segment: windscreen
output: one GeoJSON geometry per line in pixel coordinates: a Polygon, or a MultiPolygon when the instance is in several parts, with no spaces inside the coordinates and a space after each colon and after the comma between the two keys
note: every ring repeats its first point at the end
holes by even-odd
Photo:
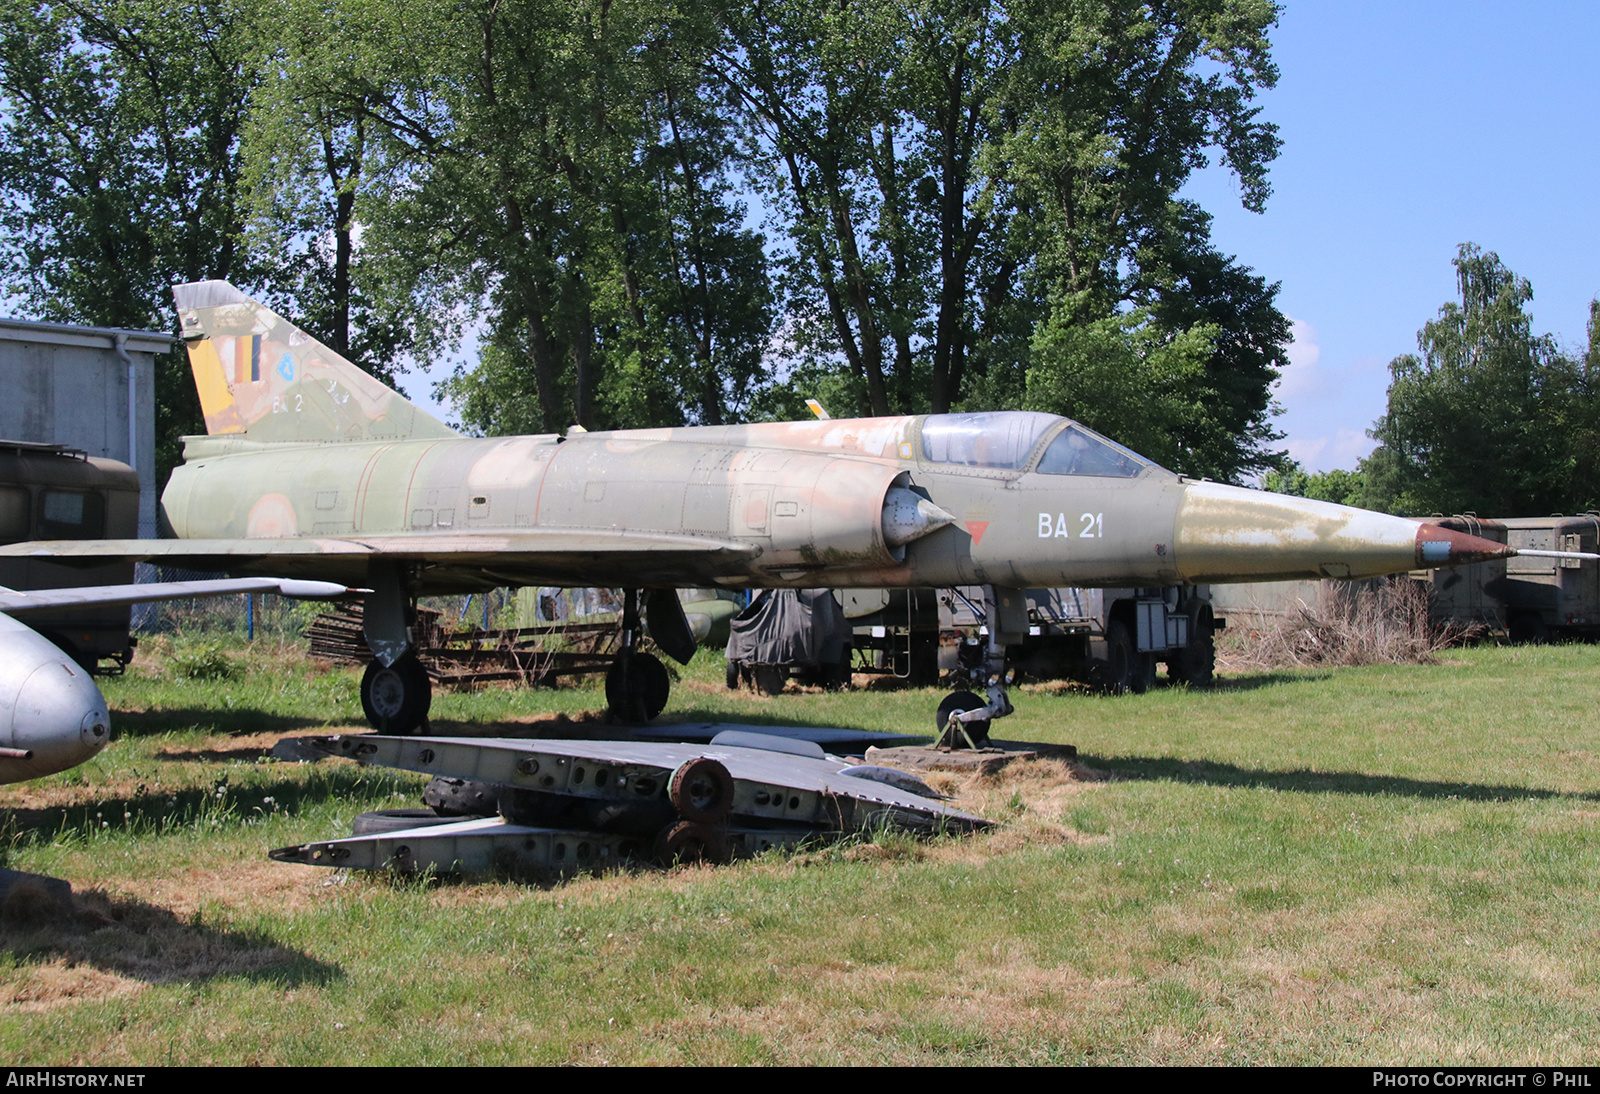
{"type": "Polygon", "coordinates": [[[1149,464],[1131,451],[1076,424],[1071,424],[1052,441],[1041,458],[1037,471],[1042,474],[1129,478],[1137,476],[1149,464]]]}
{"type": "Polygon", "coordinates": [[[1058,416],[1034,412],[983,412],[985,413],[931,415],[925,419],[922,428],[922,446],[924,457],[931,462],[963,466],[1015,470],[1023,466],[1039,437],[1062,420],[1058,416]]]}

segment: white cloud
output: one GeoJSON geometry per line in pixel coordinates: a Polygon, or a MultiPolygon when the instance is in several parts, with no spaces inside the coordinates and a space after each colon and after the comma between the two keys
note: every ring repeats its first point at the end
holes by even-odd
{"type": "Polygon", "coordinates": [[[1289,364],[1284,370],[1276,392],[1280,400],[1295,398],[1315,391],[1322,379],[1319,368],[1322,352],[1316,329],[1304,321],[1290,317],[1292,341],[1287,350],[1289,364]]]}
{"type": "Polygon", "coordinates": [[[1284,446],[1292,457],[1312,472],[1352,467],[1375,447],[1365,432],[1384,410],[1388,376],[1385,361],[1376,357],[1344,358],[1336,351],[1325,353],[1318,330],[1308,322],[1290,316],[1292,342],[1287,351],[1289,361],[1274,395],[1283,409],[1273,423],[1286,434],[1284,446]]]}

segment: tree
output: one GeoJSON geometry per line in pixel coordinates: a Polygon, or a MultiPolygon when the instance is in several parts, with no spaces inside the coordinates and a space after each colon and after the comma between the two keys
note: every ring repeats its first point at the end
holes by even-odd
{"type": "MultiPolygon", "coordinates": [[[[319,33],[280,36],[280,63],[266,95],[273,135],[305,131],[293,119],[309,105],[358,129],[366,140],[360,180],[335,184],[313,148],[283,157],[288,170],[261,172],[282,193],[354,194],[352,213],[365,226],[354,283],[408,318],[422,355],[436,355],[466,324],[481,321],[488,332],[482,358],[447,382],[468,427],[497,433],[514,426],[555,432],[573,421],[592,428],[724,421],[742,405],[764,372],[764,349],[773,320],[761,237],[748,229],[728,172],[729,123],[702,93],[703,71],[693,62],[703,30],[698,17],[665,5],[552,0],[466,4],[447,11],[426,3],[380,5],[344,0],[331,15],[318,3],[291,17],[297,25],[325,24],[319,33]]],[[[272,156],[272,139],[253,146],[253,155],[272,156]]]]}
{"type": "Polygon", "coordinates": [[[1508,516],[1568,511],[1572,502],[1574,460],[1566,438],[1549,415],[1572,392],[1573,371],[1549,336],[1533,336],[1526,308],[1533,296],[1530,284],[1507,269],[1496,254],[1463,243],[1455,260],[1460,301],[1447,303],[1418,334],[1420,355],[1403,355],[1392,360],[1387,412],[1369,433],[1380,445],[1360,466],[1366,480],[1365,501],[1370,507],[1411,514],[1472,512],[1508,516]]]}
{"type": "Polygon", "coordinates": [[[1192,398],[1193,380],[1203,373],[1217,329],[1203,324],[1171,337],[1140,310],[1086,321],[1077,315],[1072,300],[1056,306],[1034,336],[1023,404],[1026,409],[1050,411],[1074,418],[1169,467],[1182,467],[1184,455],[1179,443],[1183,433],[1199,427],[1206,410],[1192,398]]]}
{"type": "MultiPolygon", "coordinates": [[[[1066,5],[1028,0],[880,0],[833,6],[774,0],[730,17],[728,42],[711,59],[745,111],[750,161],[788,239],[784,281],[801,376],[846,404],[834,414],[1036,405],[1046,391],[1061,391],[1063,338],[1039,332],[1102,323],[1092,344],[1136,310],[1146,350],[1155,336],[1176,339],[1196,326],[1216,327],[1206,368],[1186,371],[1184,401],[1209,407],[1182,420],[1189,433],[1167,449],[1191,472],[1233,478],[1268,462],[1270,391],[1287,344],[1287,322],[1273,304],[1276,290],[1210,248],[1208,216],[1175,194],[1214,149],[1239,177],[1246,206],[1259,209],[1268,194],[1264,173],[1279,144],[1273,127],[1258,120],[1252,96],[1276,80],[1266,36],[1278,9],[1254,0],[1066,5]],[[1048,381],[1030,379],[1043,351],[1054,354],[1048,381]],[[843,382],[827,382],[829,359],[839,361],[843,382]]],[[[1123,403],[1150,394],[1129,386],[1114,396],[1123,403]]],[[[1102,390],[1117,377],[1103,371],[1086,385],[1102,390]]]]}
{"type": "Polygon", "coordinates": [[[1562,513],[1600,510],[1600,300],[1591,301],[1587,326],[1587,345],[1582,351],[1564,352],[1552,361],[1553,376],[1547,384],[1550,394],[1541,410],[1545,416],[1548,430],[1559,439],[1567,455],[1570,472],[1562,513]]]}
{"type": "Polygon", "coordinates": [[[1312,473],[1308,472],[1296,461],[1285,459],[1281,466],[1266,471],[1262,479],[1262,488],[1268,491],[1330,502],[1343,505],[1360,506],[1365,492],[1365,480],[1361,472],[1341,469],[1312,473]]]}

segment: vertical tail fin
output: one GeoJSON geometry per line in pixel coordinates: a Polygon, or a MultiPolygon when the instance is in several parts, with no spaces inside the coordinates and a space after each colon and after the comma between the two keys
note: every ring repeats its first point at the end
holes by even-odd
{"type": "Polygon", "coordinates": [[[455,437],[457,433],[316,340],[224,281],[215,280],[175,286],[173,292],[209,435],[234,434],[253,440],[295,442],[391,440],[455,437]]]}

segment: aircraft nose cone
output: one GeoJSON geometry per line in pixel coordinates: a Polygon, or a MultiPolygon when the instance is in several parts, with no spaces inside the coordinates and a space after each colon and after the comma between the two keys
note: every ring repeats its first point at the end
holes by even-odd
{"type": "Polygon", "coordinates": [[[0,762],[0,775],[10,780],[32,778],[66,769],[89,760],[109,742],[109,716],[106,701],[88,673],[56,650],[55,656],[42,659],[17,687],[12,711],[11,748],[31,755],[29,759],[9,758],[0,762]]]}
{"type": "Polygon", "coordinates": [[[1448,567],[1511,557],[1517,553],[1513,548],[1487,539],[1429,524],[1422,524],[1417,531],[1415,548],[1417,568],[1448,567]]]}

